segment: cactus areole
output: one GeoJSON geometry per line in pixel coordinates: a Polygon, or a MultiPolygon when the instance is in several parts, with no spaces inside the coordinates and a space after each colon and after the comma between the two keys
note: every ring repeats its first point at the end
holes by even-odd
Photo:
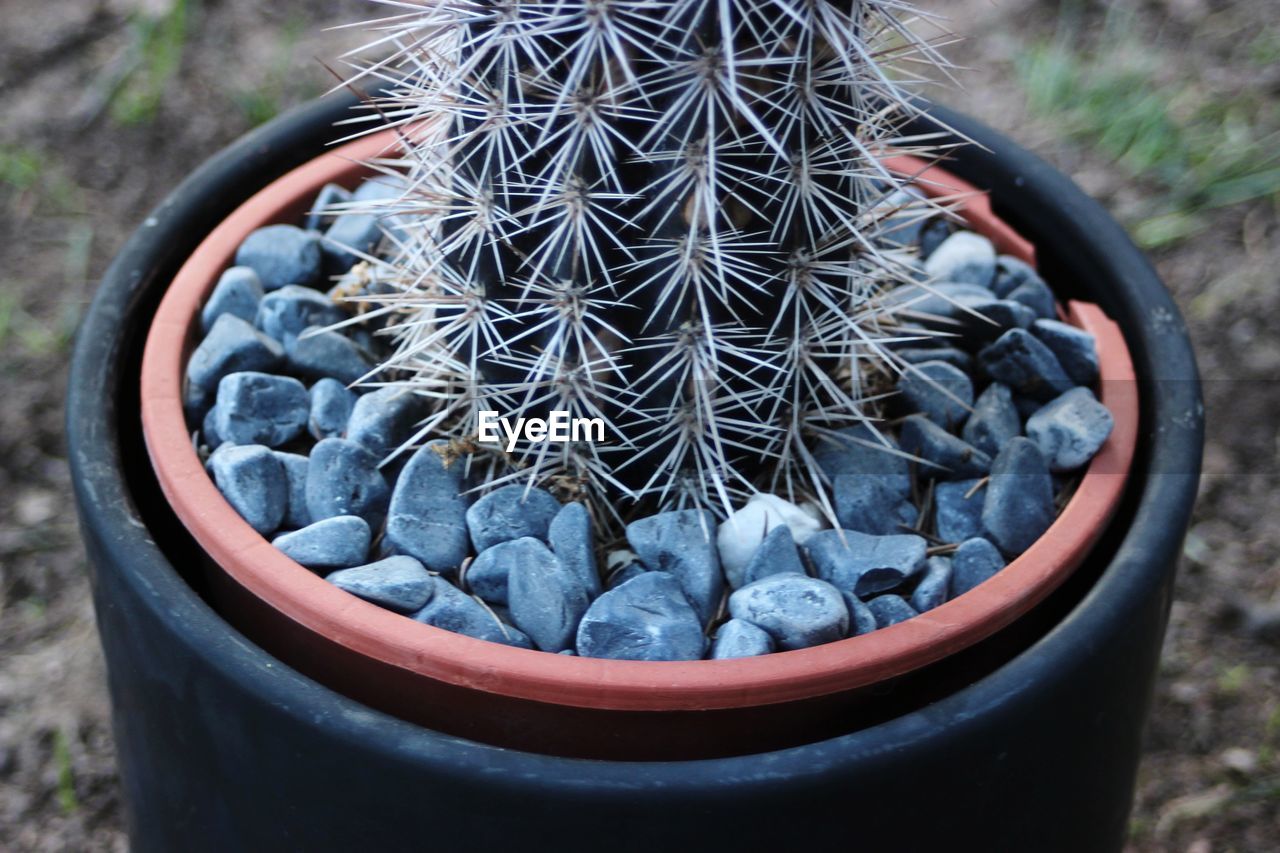
{"type": "Polygon", "coordinates": [[[902,334],[883,295],[915,277],[914,249],[895,242],[894,231],[917,225],[945,205],[902,190],[909,179],[884,165],[887,152],[927,154],[929,139],[898,131],[915,110],[904,90],[916,81],[885,69],[941,64],[930,45],[906,28],[900,3],[757,0],[601,0],[416,4],[379,23],[373,59],[355,59],[356,79],[391,83],[373,102],[377,124],[398,129],[402,154],[379,163],[404,177],[401,193],[355,205],[396,223],[395,245],[388,258],[368,258],[391,288],[380,300],[396,342],[380,376],[439,402],[418,435],[474,439],[481,434],[480,412],[546,420],[553,411],[604,424],[605,441],[490,443],[503,459],[488,479],[529,481],[587,501],[605,523],[637,499],[651,510],[703,505],[718,511],[760,488],[829,507],[812,451],[824,432],[877,418],[874,376],[891,376],[896,367],[887,345],[902,334]]]}

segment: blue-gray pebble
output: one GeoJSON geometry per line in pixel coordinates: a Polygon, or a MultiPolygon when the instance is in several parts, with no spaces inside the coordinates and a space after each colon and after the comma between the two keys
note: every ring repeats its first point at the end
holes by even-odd
{"type": "Polygon", "coordinates": [[[911,489],[908,458],[900,454],[896,441],[882,431],[878,434],[872,427],[861,423],[820,437],[813,451],[814,459],[821,470],[832,482],[841,474],[882,476],[902,495],[910,495],[911,489]]]}
{"type": "Polygon", "coordinates": [[[321,280],[321,252],[317,236],[292,225],[278,224],[260,228],[251,233],[237,249],[235,265],[251,267],[257,274],[265,291],[272,291],[288,285],[316,286],[321,280]]]}
{"type": "Polygon", "coordinates": [[[528,536],[498,543],[480,552],[472,561],[465,571],[466,588],[489,603],[505,606],[509,604],[509,578],[513,567],[521,563],[536,568],[552,563],[552,554],[544,543],[528,536]]]}
{"type": "Polygon", "coordinates": [[[980,479],[935,482],[934,490],[935,529],[938,538],[947,543],[956,543],[982,534],[982,513],[985,496],[985,488],[979,488],[980,479]]]}
{"type": "Polygon", "coordinates": [[[275,455],[284,468],[288,484],[288,506],[282,526],[288,529],[297,530],[308,526],[312,521],[306,502],[306,484],[309,461],[307,457],[299,454],[275,451],[275,455]]]}
{"type": "Polygon", "coordinates": [[[805,547],[819,577],[843,591],[848,591],[862,598],[895,588],[922,569],[925,561],[927,544],[923,537],[912,534],[875,536],[847,530],[824,530],[813,535],[806,543],[805,547]]]}
{"type": "Polygon", "coordinates": [[[1052,352],[1044,343],[1024,329],[1011,329],[979,353],[979,362],[990,377],[1008,386],[1015,392],[1046,401],[1070,389],[1074,385],[1052,352]]]}
{"type": "Polygon", "coordinates": [[[909,364],[918,364],[931,361],[940,361],[951,365],[967,373],[971,372],[973,368],[973,356],[969,353],[955,347],[921,348],[907,348],[896,350],[895,355],[902,361],[909,364]]]}
{"type": "Polygon", "coordinates": [[[1065,393],[1041,408],[1029,418],[1026,424],[1026,434],[1039,448],[1053,472],[1071,471],[1081,467],[1090,461],[1113,431],[1114,419],[1108,409],[1096,399],[1090,388],[1078,387],[1065,393]]]}
{"type": "Polygon", "coordinates": [[[905,599],[897,595],[882,595],[868,601],[867,605],[874,617],[878,628],[885,628],[900,623],[917,615],[917,613],[905,599]]]}
{"type": "Polygon", "coordinates": [[[360,396],[353,406],[347,426],[347,438],[363,445],[380,458],[384,457],[412,436],[415,425],[426,414],[427,404],[422,396],[405,392],[402,387],[386,386],[360,396]]]}
{"type": "Polygon", "coordinates": [[[1020,259],[1009,255],[999,255],[996,261],[996,275],[991,284],[991,290],[1000,298],[1005,298],[1017,288],[1029,281],[1041,279],[1033,267],[1020,259]]]}
{"type": "Polygon", "coordinates": [[[308,568],[318,570],[331,570],[356,566],[366,562],[371,540],[371,531],[366,521],[356,516],[338,516],[319,521],[298,530],[277,536],[273,541],[274,546],[295,561],[308,568]]]}
{"type": "Polygon", "coordinates": [[[332,205],[345,203],[351,201],[352,195],[350,191],[339,185],[332,183],[327,183],[321,189],[313,201],[310,209],[304,221],[303,230],[312,231],[321,230],[333,220],[334,214],[327,209],[332,205]]]}
{"type": "Polygon", "coordinates": [[[1008,300],[1020,303],[1031,309],[1035,314],[1037,318],[1051,319],[1056,316],[1056,304],[1054,296],[1050,289],[1040,278],[1036,277],[1028,279],[1011,291],[1008,295],[1008,300]]]}
{"type": "Polygon", "coordinates": [[[1055,356],[1071,380],[1078,385],[1091,386],[1099,379],[1099,361],[1096,349],[1096,341],[1093,335],[1079,328],[1051,319],[1039,319],[1032,325],[1032,332],[1055,356]]]}
{"type": "Polygon", "coordinates": [[[580,622],[576,637],[576,648],[578,656],[624,660],[697,660],[703,657],[705,642],[701,620],[686,598],[679,582],[667,572],[649,570],[598,597],[590,606],[580,622]]]}
{"type": "Polygon", "coordinates": [[[727,621],[717,630],[712,646],[710,658],[716,660],[742,658],[758,656],[773,652],[775,647],[772,637],[761,628],[745,620],[735,618],[727,621]]]}
{"type": "Polygon", "coordinates": [[[927,560],[924,574],[911,596],[909,603],[917,613],[923,613],[939,606],[947,601],[951,582],[952,566],[951,560],[945,557],[935,556],[927,560]]]}
{"type": "Polygon", "coordinates": [[[991,457],[921,415],[913,415],[903,421],[900,431],[900,440],[902,449],[917,456],[930,465],[921,465],[921,474],[942,479],[969,478],[986,474],[990,469],[991,457]]]}
{"type": "Polygon", "coordinates": [[[318,439],[333,437],[341,437],[346,430],[349,417],[358,396],[339,381],[330,377],[325,377],[317,381],[309,391],[310,404],[309,408],[308,429],[311,435],[318,439]]]}
{"type": "Polygon", "coordinates": [[[404,555],[397,555],[365,565],[339,570],[326,576],[326,580],[344,590],[365,600],[395,612],[406,614],[418,611],[426,605],[433,591],[433,578],[418,560],[404,555]]]}
{"type": "Polygon", "coordinates": [[[437,441],[418,449],[397,478],[388,513],[384,543],[391,551],[415,557],[432,571],[450,573],[455,572],[468,553],[469,539],[466,521],[467,498],[462,495],[464,460],[454,460],[447,468],[439,451],[447,448],[447,442],[437,441]]]}
{"type": "Polygon", "coordinates": [[[519,551],[511,555],[508,577],[508,605],[512,622],[532,640],[536,648],[544,651],[557,652],[573,646],[579,623],[591,603],[592,596],[578,574],[563,563],[539,540],[527,537],[508,544],[525,543],[519,551]]]}
{"type": "Polygon", "coordinates": [[[789,526],[784,524],[773,528],[766,534],[742,573],[742,582],[743,586],[773,575],[786,573],[802,575],[806,574],[800,555],[789,526]]]}
{"type": "Polygon", "coordinates": [[[291,371],[309,379],[331,377],[345,384],[352,384],[365,377],[373,369],[373,364],[362,348],[344,334],[318,327],[310,327],[286,344],[286,357],[288,366],[291,371]]]}
{"type": "Polygon", "coordinates": [[[850,616],[850,636],[856,636],[871,633],[877,629],[875,616],[862,600],[848,591],[842,591],[842,597],[850,616]]]}
{"type": "Polygon", "coordinates": [[[548,527],[547,540],[552,550],[562,563],[579,577],[592,598],[600,594],[602,586],[594,549],[594,539],[590,516],[585,506],[577,502],[571,502],[562,506],[548,527]]]}
{"type": "Polygon", "coordinates": [[[326,295],[313,289],[294,285],[289,285],[265,295],[260,302],[255,321],[258,328],[271,337],[283,343],[287,348],[303,331],[313,326],[324,327],[341,322],[349,315],[326,295]]]}
{"type": "Polygon", "coordinates": [[[826,581],[788,573],[764,578],[735,591],[729,598],[729,611],[733,618],[750,622],[768,632],[780,649],[791,650],[811,647],[843,638],[848,633],[849,615],[839,590],[826,581]]]}
{"type": "Polygon", "coordinates": [[[467,509],[466,520],[471,539],[478,553],[499,543],[525,537],[531,537],[545,542],[551,522],[560,511],[561,505],[548,491],[520,484],[512,484],[493,490],[479,499],[467,509]]]}
{"type": "Polygon", "coordinates": [[[411,618],[422,623],[475,638],[522,648],[533,648],[530,639],[515,627],[505,624],[476,600],[462,592],[442,577],[433,576],[431,595],[426,605],[413,614],[411,618]]]}
{"type": "Polygon", "coordinates": [[[887,478],[873,475],[841,475],[835,478],[833,494],[837,519],[842,528],[875,535],[889,535],[903,533],[914,527],[918,518],[918,510],[908,497],[900,492],[899,487],[887,478]]]}
{"type": "Polygon", "coordinates": [[[952,566],[949,593],[953,597],[964,594],[995,575],[1006,564],[998,549],[991,542],[984,538],[972,538],[963,542],[953,554],[951,560],[952,566]]]}
{"type": "Polygon", "coordinates": [[[708,622],[718,607],[725,584],[720,566],[716,544],[717,523],[709,511],[692,509],[666,512],[640,519],[627,525],[626,536],[630,547],[652,572],[668,572],[677,579],[702,622],[708,622]]]}
{"type": "Polygon", "coordinates": [[[969,419],[965,423],[960,435],[965,441],[982,452],[994,457],[1007,441],[1021,433],[1021,421],[1010,388],[998,382],[993,382],[978,396],[969,419]]]}
{"type": "Polygon", "coordinates": [[[277,530],[287,511],[288,485],[284,468],[269,448],[259,445],[228,445],[221,446],[210,458],[208,464],[216,485],[228,502],[252,528],[264,536],[277,530]]]}
{"type": "Polygon", "coordinates": [[[310,455],[306,492],[307,508],[314,522],[340,515],[356,515],[362,517],[376,530],[387,510],[389,491],[385,478],[378,469],[378,460],[362,446],[341,438],[328,438],[317,442],[310,455]]]}
{"type": "Polygon", "coordinates": [[[990,240],[973,232],[958,231],[945,239],[925,260],[925,271],[936,281],[971,283],[983,286],[990,285],[995,275],[996,265],[996,252],[990,240]]]}
{"type": "Polygon", "coordinates": [[[236,266],[224,271],[201,312],[202,331],[206,333],[210,330],[218,317],[224,314],[230,314],[251,323],[255,321],[259,305],[264,295],[264,291],[256,274],[251,268],[236,266]]]}
{"type": "Polygon", "coordinates": [[[278,447],[294,439],[305,430],[310,406],[306,389],[296,378],[248,371],[228,374],[219,384],[215,409],[214,427],[220,440],[240,444],[259,444],[271,447],[278,447]]]}
{"type": "Polygon", "coordinates": [[[898,390],[908,410],[921,413],[946,429],[955,429],[967,418],[974,401],[974,388],[971,380],[961,369],[942,361],[935,360],[913,365],[907,369],[898,384],[898,390]]]}
{"type": "Polygon", "coordinates": [[[229,374],[244,371],[270,371],[281,363],[284,353],[283,348],[278,342],[262,333],[247,322],[232,314],[223,314],[217,318],[208,334],[195,349],[188,361],[186,374],[189,381],[208,392],[215,392],[221,379],[229,374]]]}
{"type": "Polygon", "coordinates": [[[985,534],[1008,557],[1018,556],[1048,529],[1055,517],[1052,482],[1046,461],[1035,443],[1024,437],[1016,437],[1009,442],[994,461],[983,507],[983,523],[985,534]]]}

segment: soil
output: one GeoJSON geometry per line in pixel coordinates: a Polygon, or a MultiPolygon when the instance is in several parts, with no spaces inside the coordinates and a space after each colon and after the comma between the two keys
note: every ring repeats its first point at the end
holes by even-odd
{"type": "MultiPolygon", "coordinates": [[[[106,264],[147,210],[198,163],[276,110],[315,96],[332,84],[329,65],[361,36],[323,28],[373,14],[369,3],[225,0],[7,0],[0,12],[0,492],[0,691],[0,850],[126,850],[101,655],[97,644],[83,552],[76,531],[62,436],[62,402],[72,333],[106,264]]],[[[1280,561],[1280,530],[1269,517],[1279,507],[1280,341],[1267,333],[1280,325],[1278,200],[1272,195],[1213,208],[1198,230],[1153,250],[1151,257],[1188,317],[1204,374],[1210,437],[1198,511],[1186,543],[1131,826],[1130,851],[1252,851],[1274,849],[1280,804],[1280,561]]],[[[1108,31],[1095,4],[1000,0],[932,0],[954,29],[971,39],[948,49],[963,87],[937,96],[1007,132],[1072,176],[1128,224],[1137,227],[1179,189],[1176,180],[1160,179],[1029,107],[1024,57],[1062,31],[1066,8],[1080,28],[1071,49],[1086,50],[1108,31]]],[[[1244,124],[1276,115],[1280,63],[1249,64],[1240,45],[1280,52],[1280,33],[1265,1],[1148,0],[1122,4],[1131,41],[1156,65],[1151,84],[1167,97],[1174,119],[1187,97],[1256,98],[1244,124]]]]}

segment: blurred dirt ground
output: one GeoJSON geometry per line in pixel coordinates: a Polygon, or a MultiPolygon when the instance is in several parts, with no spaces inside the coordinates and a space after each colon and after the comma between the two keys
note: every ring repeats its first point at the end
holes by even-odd
{"type": "MultiPolygon", "coordinates": [[[[1280,464],[1280,385],[1280,228],[1280,26],[1269,1],[1153,0],[1104,4],[992,0],[933,0],[927,4],[968,40],[949,49],[963,88],[936,96],[982,118],[1049,159],[1107,205],[1147,247],[1190,321],[1206,382],[1210,437],[1200,504],[1187,542],[1132,821],[1131,851],[1262,851],[1280,848],[1280,563],[1280,464]]],[[[64,457],[61,406],[72,333],[109,258],[149,208],[198,163],[255,124],[331,85],[324,67],[360,36],[323,28],[370,14],[361,0],[316,4],[298,0],[39,0],[6,0],[0,7],[0,495],[0,850],[125,850],[107,701],[64,457]]]]}

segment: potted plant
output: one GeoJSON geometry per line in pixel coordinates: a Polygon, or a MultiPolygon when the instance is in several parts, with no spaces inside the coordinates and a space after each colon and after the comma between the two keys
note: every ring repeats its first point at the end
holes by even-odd
{"type": "MultiPolygon", "coordinates": [[[[1121,499],[1140,416],[1158,421],[1176,392],[1150,388],[1140,409],[1129,363],[1151,358],[1147,326],[1121,334],[1096,309],[1073,307],[1072,318],[1097,340],[1112,430],[1090,429],[1107,418],[1073,382],[1045,335],[1082,336],[1031,310],[1044,295],[1032,284],[1022,301],[973,292],[1039,282],[1031,261],[1056,285],[1064,264],[1099,268],[1115,292],[1094,291],[1122,321],[1159,286],[1104,239],[1050,234],[1064,219],[1099,220],[1068,192],[1051,229],[1045,191],[1017,208],[1011,186],[1033,162],[1001,142],[989,158],[957,147],[953,162],[1015,214],[1012,230],[958,177],[903,157],[927,138],[954,144],[953,132],[901,96],[874,64],[874,33],[897,22],[877,3],[848,14],[821,4],[778,20],[753,7],[711,14],[676,3],[633,10],[538,10],[529,21],[440,9],[393,22],[414,71],[381,97],[399,129],[306,163],[226,215],[182,261],[148,332],[139,410],[159,487],[204,555],[189,566],[226,618],[280,659],[339,692],[434,729],[551,754],[675,760],[652,771],[600,763],[606,793],[686,774],[704,781],[735,770],[691,757],[737,754],[749,777],[815,748],[880,731],[977,677],[994,685],[1020,650],[1045,644],[1104,565],[1109,544],[1135,533],[1121,499]],[[484,448],[482,412],[552,418],[551,409],[605,421],[617,444],[565,443],[549,466],[545,440],[484,448]],[[957,565],[924,553],[938,483],[964,501],[986,487],[976,535],[953,537],[999,563],[965,582],[957,565]],[[404,184],[377,179],[330,229],[374,237],[321,243],[294,226],[328,183],[353,188],[379,156],[411,163],[404,184]],[[1029,420],[982,453],[966,433],[975,382],[1015,390],[1029,420]],[[363,380],[378,368],[386,389],[365,394],[334,428],[317,422],[318,377],[363,380]],[[366,309],[351,318],[289,284],[319,284],[325,259],[345,253],[367,263],[335,293],[366,309]],[[326,580],[288,557],[339,573],[364,570],[377,532],[387,554],[408,568],[411,606],[389,599],[388,566],[326,580]],[[1068,471],[1104,447],[1055,522],[1048,454],[1090,443],[1055,466],[1068,471]],[[300,419],[318,435],[297,502],[278,450],[299,434],[300,419]],[[967,229],[935,246],[922,267],[911,258],[923,222],[954,212],[967,229]],[[782,534],[755,533],[742,499],[769,481],[782,534]],[[639,553],[639,576],[601,579],[597,565],[619,534],[639,553]],[[732,617],[710,646],[793,651],[699,661],[726,597],[732,617]],[[352,468],[357,435],[412,458],[352,468]],[[719,563],[747,538],[771,559],[738,558],[728,597],[719,563]],[[669,661],[631,660],[635,636],[659,636],[669,661]],[[889,504],[906,507],[905,532],[873,529],[889,504]],[[361,349],[368,330],[396,343],[371,361],[361,349]],[[268,542],[291,510],[306,505],[296,533],[268,542]],[[235,284],[234,261],[278,296],[235,284]],[[904,565],[857,549],[914,548],[904,565]],[[820,613],[787,611],[789,596],[803,595],[820,613]],[[826,522],[833,528],[799,549],[793,540],[826,522]],[[258,329],[235,315],[246,291],[258,329]],[[582,502],[566,512],[544,485],[582,502]],[[316,547],[360,552],[331,563],[316,547]],[[916,494],[883,495],[900,477],[916,494]],[[928,579],[944,591],[926,608],[928,579]],[[551,600],[539,583],[560,576],[551,600]],[[607,51],[605,35],[634,47],[607,51]]],[[[1045,652],[1032,656],[1044,695],[1071,685],[1115,703],[1130,700],[1084,651],[1055,673],[1045,652]]],[[[1132,766],[1093,807],[1107,819],[1073,837],[1115,840],[1132,766]]],[[[857,748],[833,759],[837,775],[906,779],[907,765],[887,769],[857,748]]],[[[1178,534],[1189,498],[1184,483],[1145,479],[1139,489],[1163,494],[1178,534]]],[[[976,728],[949,745],[913,746],[913,760],[948,761],[976,748],[976,728]]],[[[1159,600],[1144,602],[1155,630],[1110,634],[1118,647],[1150,649],[1163,610],[1159,600]]],[[[789,771],[760,796],[793,798],[817,777],[789,771]]],[[[416,766],[424,785],[467,777],[478,753],[447,770],[416,766]]],[[[228,819],[250,837],[269,838],[264,815],[249,807],[228,819]]],[[[534,786],[557,808],[573,800],[566,778],[534,786]]],[[[1194,427],[1170,453],[1192,473],[1198,445],[1194,427]]],[[[1140,714],[1090,744],[1131,742],[1140,714]]],[[[1168,583],[1160,549],[1147,553],[1149,584],[1168,583]]],[[[717,802],[745,793],[721,778],[703,794],[717,802]]],[[[1134,655],[1139,692],[1151,676],[1147,653],[1134,655]]],[[[1011,820],[992,837],[1026,837],[1011,820]]],[[[1067,814],[1047,796],[1032,811],[1067,814]]],[[[149,779],[165,758],[139,757],[149,779]]]]}

